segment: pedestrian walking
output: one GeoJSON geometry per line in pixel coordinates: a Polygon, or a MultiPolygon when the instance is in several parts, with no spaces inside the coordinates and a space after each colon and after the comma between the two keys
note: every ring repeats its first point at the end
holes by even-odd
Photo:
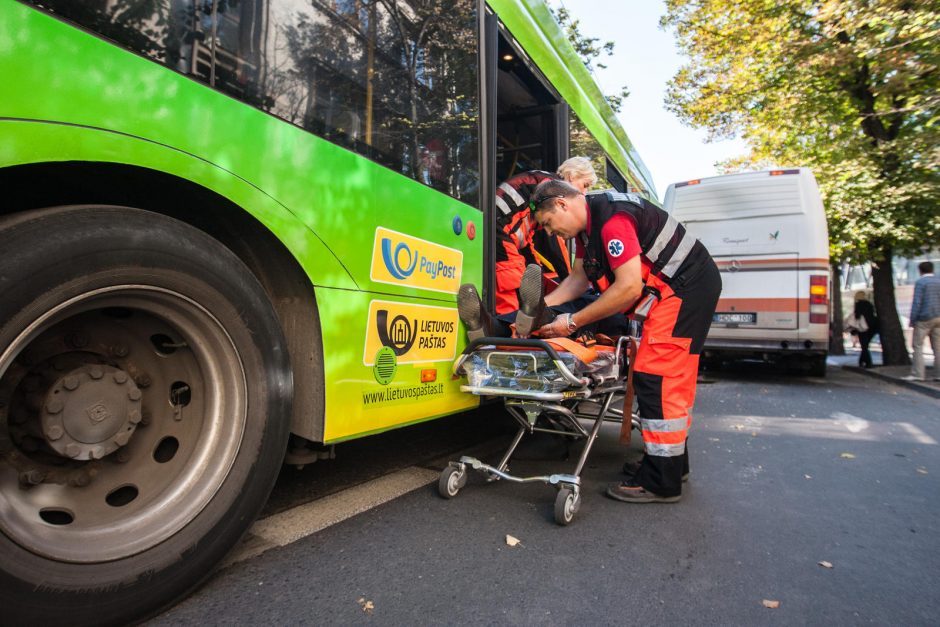
{"type": "Polygon", "coordinates": [[[911,374],[905,377],[906,380],[924,381],[926,377],[926,372],[923,351],[924,338],[929,338],[934,357],[933,376],[934,380],[940,380],[940,371],[937,366],[940,362],[940,277],[934,276],[934,266],[932,262],[926,261],[919,264],[918,268],[921,276],[915,284],[909,324],[913,329],[912,343],[913,361],[911,374]]]}

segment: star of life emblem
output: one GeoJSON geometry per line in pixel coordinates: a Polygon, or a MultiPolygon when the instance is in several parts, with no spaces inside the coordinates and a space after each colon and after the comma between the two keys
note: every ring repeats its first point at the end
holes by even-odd
{"type": "Polygon", "coordinates": [[[613,239],[608,242],[607,247],[608,251],[611,256],[615,258],[620,256],[624,251],[624,246],[621,240],[617,239],[613,239]]]}

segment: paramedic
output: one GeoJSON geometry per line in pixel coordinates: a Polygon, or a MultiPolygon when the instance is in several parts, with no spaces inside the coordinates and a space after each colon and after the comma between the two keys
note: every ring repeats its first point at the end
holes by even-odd
{"type": "Polygon", "coordinates": [[[534,219],[550,234],[577,239],[577,257],[570,276],[544,299],[549,308],[580,296],[591,283],[602,295],[578,312],[559,315],[539,330],[542,337],[568,336],[585,325],[637,306],[645,315],[643,335],[634,364],[634,380],[639,408],[645,455],[628,480],[608,486],[608,496],[630,503],[674,502],[680,499],[682,480],[688,469],[687,433],[691,420],[699,359],[721,289],[719,270],[706,249],[667,213],[637,195],[608,192],[586,196],[562,181],[545,181],[532,193],[534,219]]]}
{"type": "Polygon", "coordinates": [[[597,177],[590,160],[586,157],[573,157],[560,164],[556,174],[538,170],[521,173],[508,179],[498,186],[495,199],[496,215],[494,222],[496,231],[495,272],[496,281],[495,300],[495,310],[498,315],[509,314],[519,309],[518,291],[525,268],[529,263],[536,263],[542,267],[544,277],[560,282],[570,273],[570,255],[565,240],[561,237],[538,230],[530,215],[529,203],[530,195],[537,185],[546,180],[561,178],[569,182],[582,193],[597,183],[597,177]]]}

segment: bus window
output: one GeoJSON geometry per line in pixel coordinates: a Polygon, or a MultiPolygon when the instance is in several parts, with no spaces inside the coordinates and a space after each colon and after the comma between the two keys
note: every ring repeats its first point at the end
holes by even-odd
{"type": "Polygon", "coordinates": [[[118,3],[89,3],[66,0],[32,0],[37,4],[84,26],[132,50],[208,84],[232,96],[474,206],[478,206],[478,111],[476,59],[477,45],[475,1],[455,0],[446,13],[406,0],[345,0],[341,2],[281,0],[183,0],[171,3],[154,3],[140,0],[118,3]]]}

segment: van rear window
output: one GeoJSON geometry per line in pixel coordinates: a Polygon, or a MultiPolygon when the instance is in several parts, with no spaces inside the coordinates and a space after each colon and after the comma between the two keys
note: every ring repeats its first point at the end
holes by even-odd
{"type": "Polygon", "coordinates": [[[672,213],[679,221],[690,222],[799,214],[805,213],[801,196],[800,177],[774,176],[770,177],[726,179],[675,188],[672,213]]]}

